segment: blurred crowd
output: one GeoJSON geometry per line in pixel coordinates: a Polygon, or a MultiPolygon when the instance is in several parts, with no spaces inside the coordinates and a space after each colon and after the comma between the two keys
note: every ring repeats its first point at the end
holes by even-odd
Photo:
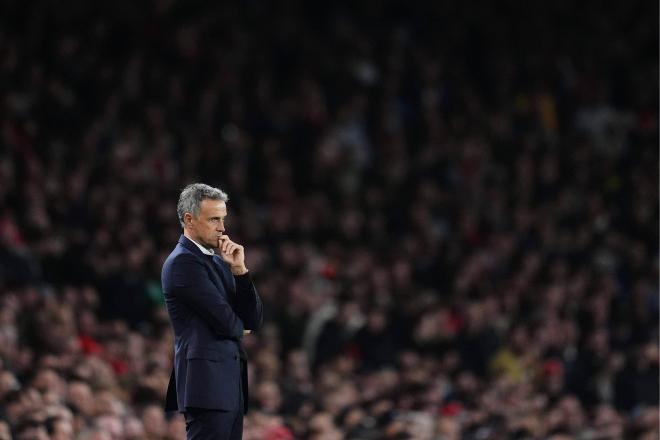
{"type": "Polygon", "coordinates": [[[240,2],[59,2],[10,0],[0,4],[0,440],[114,440],[186,438],[183,417],[162,412],[172,361],[172,335],[160,288],[160,268],[181,233],[176,214],[177,193],[188,183],[199,181],[223,188],[230,196],[227,234],[246,247],[247,263],[266,308],[264,329],[243,339],[248,352],[251,401],[244,430],[246,440],[423,439],[658,439],[658,3],[635,1],[602,5],[597,1],[511,2],[270,2],[255,0],[240,2]]]}

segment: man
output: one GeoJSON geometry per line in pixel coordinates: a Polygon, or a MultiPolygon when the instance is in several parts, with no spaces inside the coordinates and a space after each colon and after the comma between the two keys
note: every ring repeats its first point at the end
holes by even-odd
{"type": "Polygon", "coordinates": [[[244,248],[224,234],[228,195],[221,190],[204,184],[190,184],[181,192],[177,209],[183,232],[175,248],[164,263],[162,271],[162,285],[168,311],[175,335],[175,362],[167,393],[166,411],[177,410],[185,414],[187,439],[242,439],[243,414],[247,411],[247,381],[246,358],[240,342],[244,334],[261,326],[263,318],[261,301],[256,291],[245,263],[244,248]]]}

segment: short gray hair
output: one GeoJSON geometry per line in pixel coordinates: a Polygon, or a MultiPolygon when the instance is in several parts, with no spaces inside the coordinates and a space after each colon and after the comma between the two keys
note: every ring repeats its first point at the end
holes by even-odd
{"type": "Polygon", "coordinates": [[[185,213],[190,213],[196,218],[199,214],[201,203],[204,199],[217,200],[221,200],[227,202],[229,199],[228,195],[223,191],[217,188],[201,183],[194,183],[186,186],[182,191],[179,198],[177,206],[177,212],[182,228],[184,225],[184,217],[185,213]]]}

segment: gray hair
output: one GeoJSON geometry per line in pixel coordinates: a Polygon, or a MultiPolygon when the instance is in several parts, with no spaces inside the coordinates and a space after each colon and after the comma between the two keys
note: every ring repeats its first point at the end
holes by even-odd
{"type": "Polygon", "coordinates": [[[181,192],[177,206],[177,212],[182,228],[184,225],[184,217],[185,213],[190,213],[196,218],[199,214],[201,202],[206,199],[215,200],[221,200],[227,202],[229,199],[228,195],[220,189],[201,183],[194,183],[186,186],[181,192]]]}

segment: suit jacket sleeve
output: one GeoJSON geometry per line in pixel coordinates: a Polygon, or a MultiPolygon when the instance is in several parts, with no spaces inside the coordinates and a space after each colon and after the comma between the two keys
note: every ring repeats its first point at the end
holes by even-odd
{"type": "Polygon", "coordinates": [[[181,255],[173,266],[173,285],[177,298],[205,320],[218,336],[239,340],[243,337],[244,326],[242,321],[225,298],[224,292],[219,292],[217,287],[210,279],[207,271],[203,263],[199,261],[193,256],[181,255]]]}
{"type": "Polygon", "coordinates": [[[234,276],[236,283],[236,298],[237,296],[236,307],[237,313],[245,325],[245,329],[255,330],[259,329],[263,322],[263,305],[250,276],[249,272],[243,275],[234,276]]]}

